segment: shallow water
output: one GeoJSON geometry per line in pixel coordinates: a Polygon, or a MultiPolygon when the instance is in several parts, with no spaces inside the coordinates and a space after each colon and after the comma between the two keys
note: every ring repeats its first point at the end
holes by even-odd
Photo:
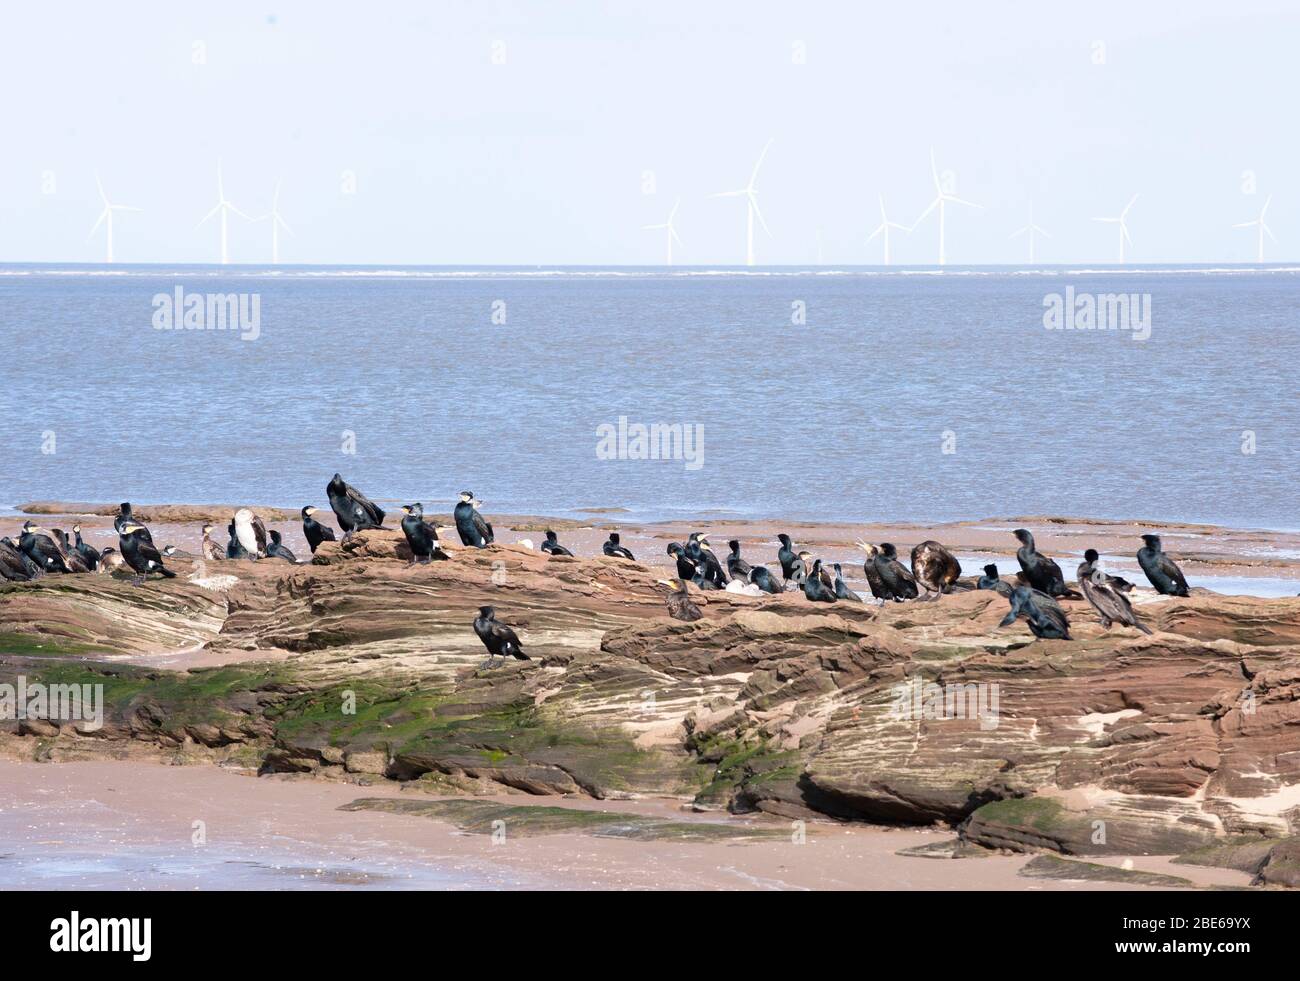
{"type": "Polygon", "coordinates": [[[8,399],[0,421],[0,447],[9,463],[0,479],[0,505],[43,499],[324,504],[324,484],[336,469],[373,497],[444,505],[468,487],[490,510],[558,514],[588,506],[623,506],[642,519],[708,512],[872,520],[951,520],[1018,512],[1199,521],[1250,527],[1294,527],[1295,397],[1300,339],[1295,312],[1300,270],[1162,268],[1009,270],[676,270],[308,269],[1,266],[0,326],[13,354],[1,369],[8,399]],[[1151,337],[1139,343],[1130,331],[1053,331],[1043,328],[1044,298],[1071,285],[1079,292],[1151,294],[1151,337]],[[153,298],[179,287],[195,292],[252,292],[260,296],[259,336],[245,342],[235,330],[155,330],[153,298]],[[688,470],[686,460],[598,459],[597,426],[630,422],[703,426],[702,467],[688,470]],[[496,302],[505,302],[506,324],[491,322],[496,302]],[[1255,433],[1255,453],[1241,452],[1246,430],[1255,433]],[[808,323],[790,323],[802,302],[808,323]]]}

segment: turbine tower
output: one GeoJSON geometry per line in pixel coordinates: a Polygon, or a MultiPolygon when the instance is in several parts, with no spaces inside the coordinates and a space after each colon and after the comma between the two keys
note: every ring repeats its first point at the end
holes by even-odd
{"type": "Polygon", "coordinates": [[[251,217],[241,211],[225,198],[221,163],[218,161],[217,175],[218,201],[212,210],[200,221],[196,227],[200,227],[216,214],[220,212],[221,252],[220,261],[222,265],[228,264],[228,213],[233,212],[248,221],[254,221],[251,217]]]}
{"type": "Polygon", "coordinates": [[[712,197],[745,197],[747,202],[747,241],[746,263],[749,267],[754,265],[754,221],[756,214],[764,230],[771,238],[771,233],[758,206],[755,184],[759,170],[774,139],[769,139],[763,149],[754,167],[747,185],[741,189],[713,194],[712,197]]]}
{"type": "Polygon", "coordinates": [[[1036,235],[1041,235],[1046,238],[1050,238],[1049,234],[1043,229],[1035,224],[1033,218],[1032,200],[1029,204],[1029,224],[1012,234],[1010,238],[1015,238],[1028,232],[1029,238],[1029,265],[1035,264],[1035,243],[1036,235]]]}
{"type": "Polygon", "coordinates": [[[677,235],[674,224],[674,219],[680,205],[680,198],[678,198],[673,207],[668,218],[665,223],[647,225],[641,226],[646,230],[666,230],[667,260],[667,265],[673,266],[673,243],[675,239],[679,245],[683,244],[677,235]]]}
{"type": "Polygon", "coordinates": [[[278,210],[278,202],[281,185],[281,181],[277,180],[273,194],[272,210],[267,214],[260,216],[256,221],[270,220],[272,229],[272,264],[279,264],[279,231],[282,227],[288,234],[293,234],[292,230],[284,220],[278,210]]]}
{"type": "Polygon", "coordinates": [[[1094,221],[1106,223],[1117,223],[1119,227],[1119,264],[1125,264],[1125,242],[1132,243],[1127,229],[1126,218],[1128,213],[1138,198],[1139,194],[1134,194],[1118,217],[1093,218],[1094,221]]]}
{"type": "Polygon", "coordinates": [[[888,220],[882,194],[879,199],[881,218],[881,223],[871,234],[867,240],[868,244],[878,236],[883,234],[884,257],[884,265],[888,266],[891,262],[890,239],[890,230],[895,229],[911,233],[912,227],[892,222],[888,220]]]}
{"type": "Polygon", "coordinates": [[[103,209],[87,237],[87,241],[92,237],[101,224],[106,224],[106,263],[114,263],[113,213],[117,211],[132,212],[139,212],[143,209],[131,206],[112,205],[109,201],[104,190],[98,174],[96,172],[96,182],[99,194],[103,205],[103,209]]]}
{"type": "Polygon", "coordinates": [[[981,208],[982,206],[966,201],[946,192],[943,187],[935,161],[935,155],[932,147],[931,156],[932,175],[936,191],[936,197],[914,223],[913,228],[918,225],[933,211],[938,207],[939,237],[939,254],[938,265],[946,265],[945,228],[945,208],[948,203],[957,204],[974,208],[981,208]]]}
{"type": "Polygon", "coordinates": [[[1264,238],[1265,232],[1276,244],[1277,240],[1265,220],[1272,196],[1270,195],[1265,202],[1257,219],[1253,221],[1240,223],[1233,225],[1234,228],[1243,228],[1258,227],[1258,244],[1257,263],[1264,264],[1264,238]]]}

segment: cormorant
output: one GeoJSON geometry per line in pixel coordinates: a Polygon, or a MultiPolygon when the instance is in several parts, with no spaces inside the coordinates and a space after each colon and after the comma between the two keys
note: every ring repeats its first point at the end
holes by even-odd
{"type": "Polygon", "coordinates": [[[620,534],[615,532],[610,534],[608,540],[603,544],[602,549],[604,555],[614,557],[621,557],[635,561],[633,554],[625,547],[620,544],[620,534]]]}
{"type": "Polygon", "coordinates": [[[1013,533],[1021,545],[1017,552],[1017,558],[1028,584],[1034,588],[1054,597],[1065,596],[1067,592],[1062,571],[1054,560],[1036,550],[1032,534],[1027,529],[1016,529],[1013,533]]]}
{"type": "Polygon", "coordinates": [[[1127,598],[1109,581],[1109,577],[1096,566],[1099,556],[1095,549],[1087,549],[1084,555],[1085,561],[1078,566],[1077,579],[1084,596],[1099,615],[1103,626],[1108,629],[1115,622],[1135,627],[1145,633],[1150,634],[1150,630],[1137,619],[1127,598]]]}
{"type": "Polygon", "coordinates": [[[69,573],[71,570],[56,539],[47,534],[28,519],[23,525],[18,544],[19,549],[43,572],[69,573]]]}
{"type": "Polygon", "coordinates": [[[748,576],[748,581],[763,591],[772,594],[779,594],[784,591],[784,587],[770,572],[765,566],[753,566],[748,576]]]}
{"type": "Polygon", "coordinates": [[[765,566],[752,566],[740,556],[740,544],[738,540],[730,540],[728,543],[730,550],[727,561],[727,570],[733,580],[750,583],[766,593],[778,594],[784,590],[765,566]]]}
{"type": "Polygon", "coordinates": [[[888,599],[899,601],[914,599],[918,596],[917,584],[911,573],[907,571],[897,559],[897,549],[892,543],[881,543],[873,561],[876,571],[880,578],[882,591],[888,599]]]}
{"type": "Polygon", "coordinates": [[[141,534],[145,530],[143,526],[133,521],[125,521],[119,531],[119,545],[123,559],[137,574],[133,582],[137,585],[142,584],[150,572],[157,572],[167,578],[175,578],[176,574],[163,566],[162,556],[152,543],[141,534]]]}
{"type": "Polygon", "coordinates": [[[36,578],[40,575],[40,569],[25,552],[21,551],[18,547],[8,536],[0,538],[0,579],[11,581],[26,581],[36,578]]]}
{"type": "Polygon", "coordinates": [[[247,552],[241,544],[237,536],[235,523],[233,519],[228,525],[229,540],[226,550],[226,557],[229,559],[251,559],[255,557],[247,552]]]}
{"type": "Polygon", "coordinates": [[[444,559],[448,557],[440,548],[436,528],[432,525],[424,521],[422,504],[418,502],[401,508],[404,516],[401,521],[401,526],[412,553],[411,564],[431,562],[435,558],[444,559]]]}
{"type": "Polygon", "coordinates": [[[785,590],[801,589],[809,574],[809,562],[812,558],[811,552],[800,551],[791,562],[789,568],[789,574],[785,576],[785,590]]]}
{"type": "Polygon", "coordinates": [[[336,541],[334,530],[315,520],[314,515],[319,513],[319,509],[309,505],[302,508],[301,512],[304,535],[313,554],[314,554],[322,541],[336,541]]]}
{"type": "Polygon", "coordinates": [[[836,601],[836,593],[834,587],[828,588],[822,576],[822,560],[815,559],[810,573],[802,584],[804,595],[811,601],[832,603],[836,601]]]}
{"type": "Polygon", "coordinates": [[[100,562],[97,571],[102,574],[111,574],[120,569],[126,564],[121,553],[111,546],[107,546],[101,552],[100,562]]]}
{"type": "Polygon", "coordinates": [[[457,530],[463,545],[481,548],[493,543],[494,535],[490,524],[485,521],[476,508],[483,502],[475,500],[471,491],[462,491],[459,502],[454,509],[453,516],[457,530]]]}
{"type": "Polygon", "coordinates": [[[890,598],[885,589],[875,565],[875,560],[879,553],[879,546],[859,540],[856,544],[867,554],[863,564],[864,576],[868,582],[869,588],[874,598],[883,602],[890,598]]]}
{"type": "Polygon", "coordinates": [[[552,530],[548,530],[544,533],[546,537],[540,548],[541,551],[549,554],[573,557],[573,553],[565,547],[559,544],[557,533],[552,530]]]}
{"type": "Polygon", "coordinates": [[[728,577],[707,539],[707,535],[696,533],[690,533],[686,547],[686,555],[702,569],[706,577],[712,580],[718,588],[726,588],[728,577]]]}
{"type": "Polygon", "coordinates": [[[85,573],[93,571],[93,567],[87,562],[75,548],[66,533],[62,529],[55,528],[50,530],[60,550],[66,565],[71,573],[85,573]]]}
{"type": "Polygon", "coordinates": [[[1189,588],[1183,573],[1170,557],[1163,552],[1160,537],[1151,533],[1141,536],[1146,546],[1137,553],[1138,562],[1153,586],[1160,594],[1184,597],[1189,596],[1189,588]]]}
{"type": "Polygon", "coordinates": [[[779,548],[777,554],[782,570],[782,576],[787,582],[791,579],[794,566],[797,556],[792,547],[792,541],[789,535],[783,533],[778,535],[779,548]]]}
{"type": "Polygon", "coordinates": [[[698,570],[696,564],[688,558],[682,545],[677,542],[671,542],[666,549],[667,554],[674,556],[678,578],[686,580],[691,580],[695,578],[698,570]]]}
{"type": "Polygon", "coordinates": [[[1019,615],[1024,615],[1031,631],[1037,638],[1070,640],[1068,621],[1062,609],[1058,606],[1040,605],[1030,588],[1020,586],[1015,589],[1009,599],[1010,611],[1000,623],[1000,628],[1013,624],[1019,615]]]}
{"type": "Polygon", "coordinates": [[[954,554],[938,541],[927,540],[914,547],[911,553],[912,573],[917,584],[928,593],[938,595],[952,591],[961,574],[961,566],[954,554]]]}
{"type": "Polygon", "coordinates": [[[659,580],[660,584],[667,586],[671,591],[665,599],[669,614],[672,618],[686,622],[696,621],[702,618],[702,613],[699,608],[689,596],[685,579],[675,579],[673,580],[659,580]]]}
{"type": "Polygon", "coordinates": [[[75,549],[91,571],[97,569],[100,559],[100,552],[84,541],[82,537],[80,524],[74,524],[73,531],[75,538],[75,549]]]}
{"type": "Polygon", "coordinates": [[[266,549],[266,558],[279,559],[293,563],[297,563],[296,555],[286,546],[282,544],[282,537],[280,532],[272,530],[268,533],[271,540],[266,549]]]}
{"type": "Polygon", "coordinates": [[[234,514],[234,523],[237,540],[242,547],[250,556],[258,558],[264,557],[267,553],[267,535],[265,526],[261,518],[246,508],[241,508],[234,514]]]}
{"type": "Polygon", "coordinates": [[[201,554],[204,559],[216,561],[226,559],[226,550],[211,538],[211,533],[214,527],[211,523],[205,522],[202,527],[202,535],[201,554]]]}
{"type": "Polygon", "coordinates": [[[837,599],[859,602],[863,602],[861,596],[848,588],[843,578],[841,564],[836,562],[833,566],[835,571],[834,588],[834,592],[837,599]]]}
{"type": "Polygon", "coordinates": [[[734,539],[728,541],[729,553],[727,559],[727,572],[731,578],[747,581],[752,568],[748,562],[741,557],[739,540],[734,539]]]}
{"type": "Polygon", "coordinates": [[[983,567],[984,575],[978,580],[977,588],[996,591],[1003,596],[1009,598],[1014,589],[1010,585],[1002,580],[996,564],[990,563],[983,567]]]}
{"type": "Polygon", "coordinates": [[[114,529],[121,535],[123,524],[132,522],[140,526],[141,530],[140,534],[146,542],[152,545],[153,541],[151,534],[148,529],[143,523],[133,517],[131,502],[121,502],[119,512],[114,521],[114,529]]]}
{"type": "Polygon", "coordinates": [[[346,540],[356,531],[382,527],[385,512],[354,488],[343,480],[340,474],[336,472],[326,488],[328,499],[346,540]]]}
{"type": "Polygon", "coordinates": [[[513,628],[495,619],[495,609],[490,606],[482,606],[479,615],[473,622],[474,630],[489,652],[489,657],[483,666],[491,666],[493,659],[498,656],[505,658],[511,656],[520,660],[527,660],[531,659],[523,650],[519,639],[513,628]]]}

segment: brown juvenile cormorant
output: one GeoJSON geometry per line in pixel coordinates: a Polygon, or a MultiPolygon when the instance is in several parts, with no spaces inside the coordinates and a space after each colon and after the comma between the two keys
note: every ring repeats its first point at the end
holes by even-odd
{"type": "Polygon", "coordinates": [[[211,538],[211,533],[215,527],[210,523],[205,522],[202,527],[202,533],[201,556],[206,560],[218,561],[226,558],[226,550],[211,538]]]}
{"type": "Polygon", "coordinates": [[[1113,622],[1135,627],[1145,633],[1150,634],[1150,630],[1138,620],[1127,598],[1108,581],[1109,577],[1096,566],[1099,556],[1095,549],[1087,549],[1077,572],[1077,579],[1084,596],[1100,616],[1102,625],[1108,629],[1113,622]]]}
{"type": "Polygon", "coordinates": [[[950,550],[937,541],[927,540],[914,547],[911,553],[912,573],[917,584],[929,594],[938,595],[952,591],[961,574],[961,567],[959,562],[950,550]]]}
{"type": "Polygon", "coordinates": [[[0,578],[9,581],[28,581],[37,577],[41,574],[39,568],[33,560],[14,543],[8,536],[0,538],[0,578]]]}
{"type": "Polygon", "coordinates": [[[482,666],[492,667],[493,659],[498,656],[502,658],[513,657],[520,660],[532,660],[523,650],[519,638],[511,627],[496,619],[494,607],[489,606],[480,607],[480,613],[473,623],[473,629],[489,652],[489,656],[482,666]]]}
{"type": "Polygon", "coordinates": [[[1161,594],[1182,597],[1189,597],[1189,588],[1183,573],[1172,559],[1163,552],[1160,537],[1151,533],[1141,536],[1146,546],[1137,553],[1138,562],[1154,588],[1161,594]]]}
{"type": "Polygon", "coordinates": [[[107,546],[101,552],[101,558],[97,571],[101,574],[111,574],[125,566],[125,562],[120,552],[111,546],[107,546]]]}
{"type": "Polygon", "coordinates": [[[666,598],[666,603],[669,614],[672,618],[686,622],[691,622],[701,619],[702,613],[699,608],[689,596],[685,579],[674,580],[659,580],[660,584],[667,586],[671,591],[666,598]]]}

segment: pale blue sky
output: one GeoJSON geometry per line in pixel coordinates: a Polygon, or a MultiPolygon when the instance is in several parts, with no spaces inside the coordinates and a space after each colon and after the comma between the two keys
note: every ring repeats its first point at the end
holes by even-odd
{"type": "MultiPolygon", "coordinates": [[[[1293,102],[1300,85],[1300,5],[1276,0],[1074,3],[1072,13],[1046,2],[950,3],[590,2],[226,3],[40,3],[8,5],[0,32],[0,81],[6,96],[0,164],[0,261],[96,261],[104,256],[103,232],[85,239],[99,212],[95,169],[113,201],[146,209],[116,220],[118,261],[214,261],[218,228],[194,226],[216,200],[215,163],[223,158],[229,200],[251,214],[268,211],[273,185],[282,176],[281,211],[295,232],[280,245],[285,262],[429,264],[655,264],[663,261],[663,237],[640,226],[662,221],[680,195],[678,262],[735,265],[744,260],[744,204],[707,195],[743,185],[765,140],[775,139],[757,186],[773,238],[757,237],[759,263],[814,263],[820,234],[827,263],[878,263],[881,243],[866,244],[883,192],[894,219],[911,223],[933,197],[928,151],[956,175],[956,192],[986,208],[949,210],[949,262],[1023,262],[1025,242],[1011,239],[1033,199],[1036,221],[1053,235],[1039,247],[1040,262],[1106,262],[1115,256],[1114,228],[1089,219],[1117,213],[1134,193],[1132,262],[1253,260],[1254,234],[1228,226],[1254,218],[1271,192],[1269,260],[1300,257],[1300,144],[1293,102]],[[339,191],[344,170],[358,177],[354,196],[339,191]],[[1257,174],[1258,194],[1242,194],[1245,171],[1257,174]],[[653,171],[658,192],[642,193],[643,172],[653,171]],[[795,42],[806,46],[806,64],[792,63],[795,42]],[[196,41],[206,46],[206,64],[193,64],[196,41]],[[492,63],[495,42],[504,42],[505,64],[492,63]],[[1105,65],[1093,63],[1097,41],[1105,44],[1105,65]],[[55,193],[42,193],[46,171],[54,174],[55,193]]],[[[270,258],[270,228],[232,220],[231,259],[262,264],[270,258]]],[[[914,234],[894,239],[895,263],[932,263],[938,251],[933,217],[914,234]]]]}

